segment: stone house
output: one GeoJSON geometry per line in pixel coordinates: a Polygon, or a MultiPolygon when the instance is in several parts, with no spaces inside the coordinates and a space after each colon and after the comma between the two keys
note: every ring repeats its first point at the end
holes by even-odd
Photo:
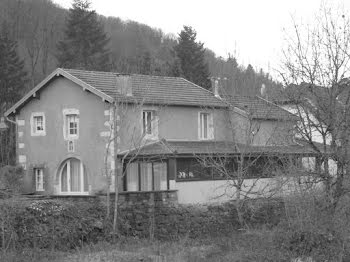
{"type": "Polygon", "coordinates": [[[109,184],[113,192],[115,183],[113,176],[109,179],[116,166],[121,170],[118,180],[119,191],[124,193],[171,192],[177,195],[179,203],[203,203],[229,200],[233,195],[226,194],[228,178],[214,172],[213,167],[200,164],[203,157],[238,159],[246,154],[249,159],[260,159],[252,164],[250,171],[252,178],[261,177],[262,183],[270,184],[273,174],[264,171],[263,165],[270,157],[289,159],[313,154],[312,150],[295,141],[293,130],[296,120],[294,116],[280,107],[259,97],[248,98],[240,97],[220,97],[217,85],[212,92],[202,88],[180,77],[172,77],[88,71],[58,68],[47,77],[5,113],[6,118],[15,117],[17,125],[17,162],[24,167],[30,192],[49,195],[93,195],[105,193],[109,184]]]}

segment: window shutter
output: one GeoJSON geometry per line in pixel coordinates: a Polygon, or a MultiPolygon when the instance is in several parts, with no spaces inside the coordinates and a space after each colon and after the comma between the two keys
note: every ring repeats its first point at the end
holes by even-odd
{"type": "Polygon", "coordinates": [[[49,185],[49,170],[48,166],[45,165],[43,168],[43,191],[47,191],[48,190],[47,186],[49,185]]]}
{"type": "Polygon", "coordinates": [[[208,126],[209,126],[208,131],[208,138],[210,139],[214,139],[214,128],[213,117],[213,113],[211,113],[210,115],[209,113],[208,126]]]}
{"type": "Polygon", "coordinates": [[[201,134],[201,121],[200,120],[201,114],[202,113],[198,112],[198,139],[202,139],[201,134]]]}
{"type": "Polygon", "coordinates": [[[36,180],[34,171],[34,167],[32,165],[28,168],[28,172],[30,184],[28,188],[28,189],[29,192],[26,193],[34,193],[36,190],[36,180]]]}
{"type": "Polygon", "coordinates": [[[157,113],[158,112],[154,112],[154,119],[153,123],[154,133],[153,133],[155,138],[158,138],[159,136],[159,117],[157,113]]]}

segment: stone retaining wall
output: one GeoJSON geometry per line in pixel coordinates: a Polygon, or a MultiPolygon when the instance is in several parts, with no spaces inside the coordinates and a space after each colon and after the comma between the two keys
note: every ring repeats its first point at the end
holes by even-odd
{"type": "MultiPolygon", "coordinates": [[[[212,235],[222,235],[231,233],[239,228],[238,218],[234,204],[233,202],[215,205],[182,205],[177,203],[177,193],[174,189],[170,191],[130,192],[124,192],[119,194],[119,219],[120,231],[123,235],[141,237],[164,239],[175,239],[181,236],[198,237],[212,235]]],[[[262,200],[261,203],[252,202],[253,207],[248,207],[246,215],[247,220],[253,223],[268,222],[277,223],[280,208],[277,201],[277,205],[262,200]]],[[[89,196],[51,197],[76,203],[83,202],[106,207],[106,195],[94,196],[96,197],[89,196]]],[[[111,213],[114,208],[114,194],[112,194],[110,203],[111,213]]],[[[102,218],[106,214],[101,214],[102,218]]]]}

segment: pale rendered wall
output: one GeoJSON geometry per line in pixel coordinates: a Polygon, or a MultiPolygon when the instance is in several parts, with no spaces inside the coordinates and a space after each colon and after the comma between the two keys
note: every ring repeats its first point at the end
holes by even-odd
{"type": "MultiPolygon", "coordinates": [[[[178,202],[182,204],[194,204],[217,203],[221,203],[227,201],[236,199],[236,191],[232,184],[232,182],[228,180],[208,180],[206,181],[176,181],[175,187],[178,191],[178,202]]],[[[246,190],[253,188],[252,192],[259,192],[259,194],[250,194],[248,198],[269,197],[273,196],[278,197],[285,196],[306,190],[305,186],[298,184],[298,177],[294,178],[284,178],[261,178],[257,180],[255,179],[245,179],[244,184],[246,190]]],[[[314,186],[320,188],[320,184],[314,186]]]]}
{"type": "Polygon", "coordinates": [[[105,148],[105,138],[101,136],[101,132],[108,130],[104,124],[105,120],[104,112],[110,106],[94,94],[82,90],[82,88],[70,81],[62,77],[56,78],[40,91],[40,99],[31,99],[19,112],[17,118],[20,123],[24,119],[24,126],[19,126],[19,132],[21,132],[18,143],[23,148],[18,148],[18,154],[19,162],[25,158],[25,163],[27,167],[27,179],[33,182],[32,173],[32,167],[42,165],[45,169],[45,182],[44,180],[45,193],[57,193],[57,171],[61,163],[66,159],[70,157],[75,157],[82,160],[88,175],[88,181],[91,193],[99,190],[104,187],[104,177],[101,175],[104,167],[103,163],[103,159],[105,148]],[[79,139],[76,141],[74,153],[68,153],[67,144],[63,137],[63,108],[74,108],[79,110],[79,126],[80,124],[79,139]],[[30,118],[32,112],[44,112],[46,120],[46,136],[31,136],[30,128],[30,118]]]}

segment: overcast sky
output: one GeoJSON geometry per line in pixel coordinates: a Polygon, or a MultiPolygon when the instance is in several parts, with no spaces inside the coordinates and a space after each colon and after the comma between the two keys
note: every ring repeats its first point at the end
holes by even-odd
{"type": "MultiPolygon", "coordinates": [[[[183,25],[191,25],[197,32],[197,40],[204,42],[205,46],[215,52],[218,56],[227,57],[229,52],[238,58],[238,62],[243,65],[252,64],[254,68],[261,68],[272,73],[273,69],[277,67],[280,60],[279,52],[283,43],[283,28],[291,27],[291,16],[295,17],[304,21],[310,21],[319,8],[322,0],[217,0],[213,1],[197,0],[178,0],[174,1],[158,0],[126,0],[122,1],[112,0],[91,0],[93,8],[101,15],[119,17],[125,20],[132,20],[146,24],[150,26],[159,28],[165,33],[178,34],[181,30],[183,25]]],[[[350,0],[330,0],[332,5],[344,5],[346,9],[350,9],[350,0]]],[[[52,0],[56,3],[66,8],[71,7],[71,0],[52,0]]]]}

